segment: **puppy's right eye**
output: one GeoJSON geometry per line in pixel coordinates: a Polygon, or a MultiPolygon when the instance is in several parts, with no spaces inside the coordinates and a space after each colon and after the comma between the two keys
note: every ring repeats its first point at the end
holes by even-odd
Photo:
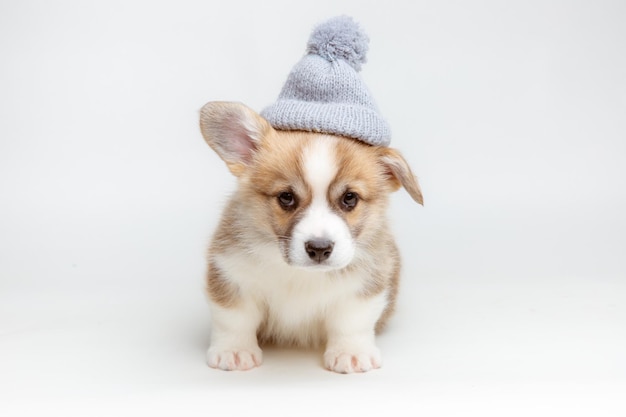
{"type": "Polygon", "coordinates": [[[292,210],[296,208],[296,203],[297,205],[296,199],[293,193],[289,192],[283,192],[278,195],[278,200],[281,207],[286,210],[292,210]]]}

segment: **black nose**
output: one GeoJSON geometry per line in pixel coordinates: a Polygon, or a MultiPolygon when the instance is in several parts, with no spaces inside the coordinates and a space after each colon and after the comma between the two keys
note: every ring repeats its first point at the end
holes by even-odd
{"type": "Polygon", "coordinates": [[[329,258],[332,252],[334,245],[334,243],[329,240],[323,239],[316,239],[305,242],[305,249],[309,257],[314,261],[320,263],[324,261],[329,258]]]}

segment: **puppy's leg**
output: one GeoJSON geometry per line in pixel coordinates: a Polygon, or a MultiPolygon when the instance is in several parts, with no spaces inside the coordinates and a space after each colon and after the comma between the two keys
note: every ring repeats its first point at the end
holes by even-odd
{"type": "Polygon", "coordinates": [[[209,366],[224,370],[247,370],[262,364],[262,352],[258,345],[256,332],[262,318],[262,313],[253,300],[243,300],[235,306],[227,308],[215,305],[211,307],[212,322],[211,345],[207,352],[207,361],[209,366]]]}
{"type": "Polygon", "coordinates": [[[341,373],[364,372],[381,367],[381,357],[379,349],[375,346],[375,326],[386,305],[386,292],[370,298],[356,298],[339,303],[328,316],[327,323],[328,340],[324,358],[325,366],[330,370],[341,373]]]}

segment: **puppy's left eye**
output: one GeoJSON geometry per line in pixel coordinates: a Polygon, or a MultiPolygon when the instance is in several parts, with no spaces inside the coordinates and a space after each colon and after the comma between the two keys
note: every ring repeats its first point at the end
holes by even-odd
{"type": "Polygon", "coordinates": [[[285,210],[289,211],[295,209],[297,204],[297,201],[293,193],[289,192],[283,192],[278,195],[278,201],[281,207],[285,210]]]}
{"type": "Polygon", "coordinates": [[[357,204],[358,200],[358,196],[356,193],[352,192],[347,192],[342,196],[341,203],[342,208],[346,211],[351,211],[357,204]]]}

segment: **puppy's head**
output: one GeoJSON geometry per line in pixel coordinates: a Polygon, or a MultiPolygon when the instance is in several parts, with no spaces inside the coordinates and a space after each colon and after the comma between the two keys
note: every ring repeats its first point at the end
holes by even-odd
{"type": "Polygon", "coordinates": [[[257,235],[267,243],[276,244],[287,264],[297,267],[324,271],[341,269],[349,265],[360,254],[366,253],[380,235],[388,194],[403,186],[416,202],[422,204],[421,190],[407,163],[398,152],[390,148],[370,146],[353,139],[315,133],[278,131],[272,128],[266,120],[241,103],[211,102],[203,107],[201,113],[201,131],[206,141],[226,163],[231,172],[239,178],[239,187],[234,198],[249,219],[250,233],[257,235]]]}

